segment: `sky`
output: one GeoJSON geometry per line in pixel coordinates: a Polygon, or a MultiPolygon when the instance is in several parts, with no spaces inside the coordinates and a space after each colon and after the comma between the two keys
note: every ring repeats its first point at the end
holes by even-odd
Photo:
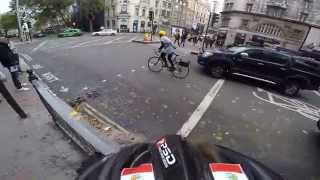
{"type": "Polygon", "coordinates": [[[0,0],[0,14],[4,13],[10,10],[9,8],[9,4],[10,0],[0,0]]]}

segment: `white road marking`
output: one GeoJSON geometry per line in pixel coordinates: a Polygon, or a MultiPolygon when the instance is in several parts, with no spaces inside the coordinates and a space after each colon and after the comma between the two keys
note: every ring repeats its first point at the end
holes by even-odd
{"type": "Polygon", "coordinates": [[[136,36],[128,40],[128,42],[131,42],[137,38],[139,36],[136,36]]]}
{"type": "Polygon", "coordinates": [[[81,47],[81,46],[94,42],[102,41],[106,39],[104,38],[100,38],[98,39],[92,40],[83,42],[73,46],[71,48],[81,47]]]}
{"type": "Polygon", "coordinates": [[[273,104],[286,109],[296,112],[305,117],[315,121],[318,121],[320,117],[320,108],[317,107],[313,105],[295,99],[289,98],[275,94],[274,94],[262,89],[258,89],[257,93],[254,91],[252,92],[254,96],[263,101],[266,102],[273,104]]]}
{"type": "Polygon", "coordinates": [[[316,95],[320,96],[320,92],[315,90],[313,91],[316,95]]]}
{"type": "Polygon", "coordinates": [[[210,90],[206,96],[204,98],[196,109],[189,118],[183,125],[181,129],[177,132],[177,134],[182,136],[183,137],[187,137],[192,131],[196,126],[201,119],[204,114],[214,99],[217,95],[219,91],[222,87],[224,83],[224,80],[218,80],[210,90]]]}
{"type": "Polygon", "coordinates": [[[42,47],[48,42],[46,40],[42,42],[36,47],[30,52],[33,53],[40,49],[42,47]]]}
{"type": "Polygon", "coordinates": [[[67,88],[63,86],[61,86],[60,90],[58,91],[63,92],[65,93],[69,91],[69,88],[67,88]]]}
{"type": "Polygon", "coordinates": [[[33,60],[29,55],[22,53],[19,54],[27,61],[30,62],[33,60]]]}
{"type": "Polygon", "coordinates": [[[59,80],[59,78],[54,75],[50,72],[49,72],[42,74],[42,77],[48,81],[50,83],[54,82],[59,80]]]}
{"type": "Polygon", "coordinates": [[[121,37],[108,41],[102,44],[105,44],[103,45],[110,44],[113,42],[121,39],[125,37],[121,37]]]}
{"type": "Polygon", "coordinates": [[[39,64],[34,64],[33,66],[32,64],[32,69],[37,70],[38,69],[42,69],[44,67],[39,64]]]}

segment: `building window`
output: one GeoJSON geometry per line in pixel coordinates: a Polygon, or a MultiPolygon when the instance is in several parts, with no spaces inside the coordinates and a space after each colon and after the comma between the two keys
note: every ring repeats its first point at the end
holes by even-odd
{"type": "Polygon", "coordinates": [[[144,17],[146,13],[146,10],[144,8],[142,11],[142,16],[144,17]]]}
{"type": "Polygon", "coordinates": [[[161,12],[161,16],[164,17],[166,16],[166,10],[162,10],[161,12]]]}
{"type": "Polygon", "coordinates": [[[225,9],[225,11],[229,11],[233,9],[233,7],[234,3],[225,3],[224,11],[225,9]]]}
{"type": "Polygon", "coordinates": [[[256,32],[266,34],[273,36],[280,37],[282,34],[281,28],[276,25],[272,24],[270,24],[264,23],[266,24],[261,24],[256,27],[256,32]]]}
{"type": "Polygon", "coordinates": [[[155,10],[155,16],[158,16],[158,10],[155,10]]]}
{"type": "Polygon", "coordinates": [[[223,27],[225,27],[229,26],[230,20],[230,18],[228,17],[226,17],[222,19],[221,26],[223,27]]]}
{"type": "Polygon", "coordinates": [[[307,9],[311,9],[312,5],[312,4],[311,0],[304,0],[304,8],[307,9]]]}
{"type": "Polygon", "coordinates": [[[158,7],[159,5],[159,1],[157,0],[155,3],[155,7],[158,7]]]}
{"type": "Polygon", "coordinates": [[[279,7],[275,7],[271,6],[272,7],[268,7],[267,10],[267,15],[277,17],[282,17],[284,11],[285,10],[279,7]]]}
{"type": "Polygon", "coordinates": [[[110,9],[108,8],[106,9],[107,13],[107,16],[110,17],[110,9]]]}
{"type": "Polygon", "coordinates": [[[242,19],[240,27],[245,29],[248,28],[249,22],[249,20],[247,19],[242,19]]]}
{"type": "Polygon", "coordinates": [[[164,0],[162,3],[162,7],[165,8],[167,7],[167,4],[164,0]]]}
{"type": "Polygon", "coordinates": [[[139,16],[139,7],[136,7],[135,10],[135,15],[138,16],[139,16]]]}
{"type": "Polygon", "coordinates": [[[307,20],[308,16],[308,14],[303,12],[301,12],[299,20],[303,22],[305,22],[307,20]]]}
{"type": "Polygon", "coordinates": [[[170,17],[170,11],[167,11],[167,17],[170,17]]]}
{"type": "Polygon", "coordinates": [[[252,12],[253,4],[251,3],[247,3],[246,10],[248,12],[252,12]]]}
{"type": "Polygon", "coordinates": [[[112,6],[112,13],[114,17],[115,15],[115,6],[112,6]]]}
{"type": "Polygon", "coordinates": [[[170,9],[172,5],[170,4],[172,3],[168,3],[168,8],[170,9]]]}

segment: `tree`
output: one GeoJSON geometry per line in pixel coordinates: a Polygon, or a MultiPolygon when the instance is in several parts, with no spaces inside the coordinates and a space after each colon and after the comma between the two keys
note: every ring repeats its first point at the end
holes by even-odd
{"type": "MultiPolygon", "coordinates": [[[[33,14],[35,19],[52,19],[59,18],[65,23],[63,24],[67,24],[70,18],[65,15],[68,14],[68,9],[74,2],[74,0],[20,0],[18,5],[22,6],[27,7],[28,10],[33,12],[29,13],[29,14],[33,14]]],[[[11,0],[10,6],[13,11],[15,11],[15,6],[16,0],[11,0]]]]}
{"type": "Polygon", "coordinates": [[[95,18],[95,15],[100,12],[106,9],[105,1],[103,0],[80,0],[80,7],[82,16],[88,19],[89,22],[90,32],[94,31],[93,30],[93,22],[95,18]]]}
{"type": "Polygon", "coordinates": [[[6,14],[1,15],[0,23],[1,25],[1,29],[2,27],[5,32],[6,37],[7,35],[8,30],[12,29],[16,29],[17,27],[17,19],[15,14],[10,13],[6,13],[6,14]]]}

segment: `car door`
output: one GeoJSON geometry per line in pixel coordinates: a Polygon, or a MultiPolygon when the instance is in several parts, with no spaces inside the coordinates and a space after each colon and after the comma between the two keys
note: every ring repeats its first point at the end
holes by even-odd
{"type": "Polygon", "coordinates": [[[262,55],[261,57],[262,63],[261,70],[262,76],[263,78],[277,83],[281,83],[284,78],[285,77],[286,77],[288,73],[288,69],[291,61],[291,57],[289,55],[283,54],[283,53],[271,50],[264,50],[262,55]]]}
{"type": "Polygon", "coordinates": [[[260,49],[248,49],[237,54],[235,59],[235,63],[234,70],[235,71],[239,73],[251,76],[260,76],[260,73],[258,69],[260,69],[260,66],[262,66],[260,58],[261,58],[263,51],[260,49]]]}

